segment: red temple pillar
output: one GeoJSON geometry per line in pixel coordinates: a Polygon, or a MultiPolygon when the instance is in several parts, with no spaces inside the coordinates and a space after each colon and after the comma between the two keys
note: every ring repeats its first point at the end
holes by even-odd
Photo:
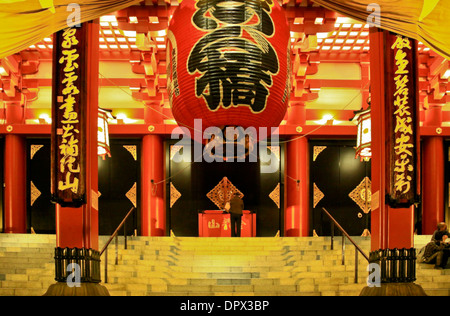
{"type": "Polygon", "coordinates": [[[4,233],[26,233],[26,194],[27,190],[26,185],[26,150],[25,139],[19,135],[9,134],[5,136],[4,155],[4,181],[5,185],[4,190],[4,233]]]}
{"type": "Polygon", "coordinates": [[[370,263],[378,266],[370,276],[370,284],[362,290],[361,295],[417,295],[425,295],[423,289],[414,283],[415,275],[414,223],[414,199],[419,171],[417,167],[418,125],[416,86],[417,75],[415,71],[415,44],[412,40],[397,37],[393,34],[371,26],[370,31],[371,116],[372,132],[372,152],[371,171],[372,193],[371,230],[371,244],[370,263]],[[405,269],[401,271],[394,269],[394,263],[389,261],[399,257],[408,258],[404,263],[405,269]],[[410,84],[406,88],[398,82],[401,78],[408,79],[405,84],[410,84]],[[398,126],[400,121],[405,121],[407,125],[398,126]],[[394,58],[406,59],[402,63],[394,58]]]}
{"type": "Polygon", "coordinates": [[[422,162],[423,166],[423,180],[422,203],[422,234],[432,234],[436,229],[437,224],[444,221],[444,163],[443,138],[438,136],[433,136],[431,137],[424,137],[422,146],[423,154],[423,158],[422,162]]]}
{"type": "MultiPolygon", "coordinates": [[[[433,234],[438,223],[444,221],[444,149],[443,138],[440,136],[428,136],[423,138],[422,151],[422,163],[424,172],[422,174],[422,184],[423,188],[422,193],[422,234],[433,234]]],[[[426,111],[425,125],[440,128],[442,121],[442,105],[429,104],[429,108],[426,111]]]]}
{"type": "MultiPolygon", "coordinates": [[[[300,135],[293,136],[288,140],[286,148],[286,177],[285,181],[286,185],[286,205],[284,230],[286,236],[308,236],[309,232],[309,148],[307,138],[300,135]]],[[[289,108],[288,117],[288,124],[293,125],[301,126],[305,124],[305,108],[303,104],[294,104],[289,108]]]]}
{"type": "MultiPolygon", "coordinates": [[[[26,223],[27,217],[26,212],[27,208],[26,201],[26,194],[27,190],[26,183],[26,144],[24,136],[13,134],[5,134],[4,155],[4,224],[4,233],[26,233],[27,228],[26,223]]],[[[3,95],[4,100],[7,128],[13,133],[15,124],[20,124],[24,123],[24,104],[25,102],[23,94],[19,93],[14,97],[9,98],[3,95]]]]}
{"type": "MultiPolygon", "coordinates": [[[[81,125],[80,134],[84,133],[85,143],[85,162],[82,157],[78,169],[84,163],[80,176],[80,182],[84,176],[85,194],[85,201],[81,206],[64,204],[58,201],[56,205],[56,238],[55,261],[55,278],[58,282],[50,287],[45,295],[49,296],[80,295],[109,295],[107,289],[99,284],[100,280],[100,256],[98,238],[98,135],[98,82],[99,60],[99,24],[98,20],[83,23],[80,29],[81,34],[79,39],[85,39],[85,45],[80,45],[77,49],[82,57],[79,61],[80,77],[80,82],[87,86],[80,85],[81,104],[85,104],[80,114],[80,120],[84,120],[85,126],[81,125]],[[64,265],[71,262],[80,262],[78,269],[64,265]],[[77,283],[77,273],[79,277],[77,283]]],[[[54,112],[63,101],[55,95],[54,112]]],[[[55,135],[60,135],[57,130],[55,135]]],[[[54,50],[60,48],[55,46],[54,50]]],[[[82,144],[79,148],[80,154],[82,144]]]]}
{"type": "Polygon", "coordinates": [[[387,78],[386,73],[383,69],[388,69],[389,66],[385,63],[385,51],[391,48],[385,46],[385,32],[377,29],[371,29],[370,37],[371,43],[371,100],[372,104],[371,109],[372,135],[372,160],[371,164],[372,176],[372,216],[371,220],[372,224],[372,250],[391,248],[406,248],[413,247],[414,217],[414,206],[404,208],[400,207],[393,208],[388,203],[386,196],[390,190],[388,180],[385,175],[391,172],[388,160],[387,144],[391,127],[388,126],[390,119],[387,111],[386,96],[388,92],[386,85],[387,78]]]}
{"type": "Polygon", "coordinates": [[[141,193],[141,224],[142,230],[141,235],[146,236],[162,236],[166,235],[166,219],[164,197],[164,189],[165,185],[164,178],[164,146],[162,136],[152,134],[150,135],[145,135],[142,140],[141,173],[142,190],[141,193]]]}
{"type": "Polygon", "coordinates": [[[98,123],[98,81],[99,61],[98,34],[99,26],[98,21],[86,22],[88,47],[87,56],[87,68],[86,72],[87,76],[85,79],[87,84],[86,115],[86,190],[86,203],[79,207],[66,207],[56,203],[56,233],[57,247],[63,248],[67,247],[72,248],[74,247],[98,250],[98,202],[97,198],[98,190],[98,164],[97,149],[98,143],[97,139],[98,123]]]}

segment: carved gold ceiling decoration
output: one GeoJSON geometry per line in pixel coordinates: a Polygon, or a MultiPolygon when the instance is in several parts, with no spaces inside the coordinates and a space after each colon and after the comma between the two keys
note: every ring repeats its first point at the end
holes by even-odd
{"type": "Polygon", "coordinates": [[[226,202],[230,200],[232,196],[235,192],[238,192],[241,198],[245,195],[239,190],[229,181],[227,177],[224,177],[211,191],[207,193],[207,197],[220,209],[224,208],[226,202]]]}
{"type": "Polygon", "coordinates": [[[123,147],[130,152],[130,153],[135,161],[137,161],[137,146],[135,145],[124,145],[123,147]]]}
{"type": "Polygon", "coordinates": [[[313,199],[314,207],[313,205],[314,209],[316,206],[324,196],[323,192],[319,189],[315,183],[313,183],[313,199]]]}
{"type": "Polygon", "coordinates": [[[321,152],[327,148],[327,146],[314,146],[313,149],[313,161],[315,161],[317,157],[321,152]]]}
{"type": "Polygon", "coordinates": [[[360,183],[349,195],[349,196],[361,209],[366,214],[370,212],[371,208],[371,180],[367,177],[365,177],[360,183]]]}
{"type": "Polygon", "coordinates": [[[34,155],[43,147],[45,146],[43,145],[31,145],[30,148],[30,159],[33,159],[34,155]]]}
{"type": "Polygon", "coordinates": [[[136,209],[137,205],[137,188],[136,190],[137,185],[136,182],[135,182],[128,192],[125,194],[126,196],[131,202],[134,206],[136,209]]]}
{"type": "Polygon", "coordinates": [[[33,205],[36,200],[41,194],[41,193],[37,188],[31,180],[30,183],[30,205],[33,206],[33,205]]]}
{"type": "Polygon", "coordinates": [[[278,183],[274,190],[269,194],[269,197],[274,201],[278,208],[280,208],[280,183],[278,183]]]}
{"type": "Polygon", "coordinates": [[[175,187],[171,181],[170,186],[170,205],[171,209],[172,207],[175,203],[181,196],[181,194],[175,187]]]}

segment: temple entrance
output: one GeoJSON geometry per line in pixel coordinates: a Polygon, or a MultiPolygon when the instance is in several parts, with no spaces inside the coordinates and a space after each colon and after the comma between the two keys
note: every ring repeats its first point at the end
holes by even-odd
{"type": "Polygon", "coordinates": [[[32,232],[46,234],[55,234],[56,230],[55,223],[55,205],[51,203],[50,180],[50,172],[51,147],[49,138],[33,138],[27,140],[27,232],[32,232]]]}
{"type": "MultiPolygon", "coordinates": [[[[111,155],[103,160],[99,156],[98,161],[98,185],[99,197],[98,201],[99,205],[99,235],[111,235],[115,230],[132,207],[136,207],[126,222],[125,228],[127,235],[140,234],[140,229],[141,225],[140,218],[140,192],[141,188],[140,177],[141,164],[140,153],[140,147],[141,141],[138,139],[111,139],[110,147],[111,155]]],[[[123,227],[120,233],[123,234],[123,227]]]]}
{"type": "MultiPolygon", "coordinates": [[[[277,167],[271,172],[264,172],[264,164],[258,155],[257,161],[233,162],[222,162],[214,161],[208,162],[203,159],[197,162],[194,161],[194,143],[188,148],[177,145],[175,141],[168,141],[166,148],[166,178],[171,178],[166,184],[166,191],[168,196],[166,208],[167,212],[167,230],[172,232],[177,236],[199,236],[199,213],[206,211],[220,211],[220,202],[223,197],[223,187],[232,188],[242,193],[245,209],[254,215],[255,219],[254,226],[256,236],[274,236],[279,232],[283,232],[283,212],[282,208],[284,187],[282,179],[284,165],[282,163],[284,152],[283,148],[279,146],[268,146],[266,150],[272,159],[271,163],[277,167]]],[[[228,222],[221,217],[212,223],[219,229],[224,229],[228,222]]]]}
{"type": "MultiPolygon", "coordinates": [[[[127,222],[126,228],[128,236],[135,233],[140,234],[140,200],[140,161],[139,157],[140,139],[111,139],[111,156],[104,159],[98,157],[99,183],[98,187],[99,193],[99,235],[111,235],[120,223],[132,206],[137,207],[127,222]]],[[[27,231],[44,234],[54,234],[56,230],[55,225],[55,204],[51,203],[50,182],[50,159],[51,151],[49,138],[33,138],[27,140],[27,231]]]]}
{"type": "Polygon", "coordinates": [[[322,211],[323,206],[351,236],[361,236],[370,232],[370,211],[371,203],[370,198],[371,194],[370,189],[370,162],[361,161],[355,158],[355,141],[310,141],[310,151],[311,155],[310,162],[310,187],[311,234],[315,233],[320,236],[330,236],[330,219],[322,211]]]}

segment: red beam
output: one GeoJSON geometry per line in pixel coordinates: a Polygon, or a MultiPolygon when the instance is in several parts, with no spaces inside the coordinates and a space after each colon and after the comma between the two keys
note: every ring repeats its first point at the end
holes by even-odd
{"type": "Polygon", "coordinates": [[[50,135],[51,127],[51,125],[47,124],[14,124],[6,125],[2,124],[1,126],[0,124],[0,135],[11,134],[34,135],[50,135]]]}
{"type": "Polygon", "coordinates": [[[297,135],[316,136],[320,135],[321,136],[328,136],[332,137],[337,136],[345,136],[356,137],[357,131],[356,125],[354,126],[349,126],[327,125],[312,125],[302,126],[302,130],[300,133],[296,130],[297,126],[293,125],[281,125],[279,129],[279,135],[297,135]]]}
{"type": "MultiPolygon", "coordinates": [[[[340,137],[341,136],[347,136],[356,137],[356,126],[322,125],[312,125],[302,126],[302,131],[299,133],[296,129],[297,125],[281,125],[279,129],[279,135],[296,135],[340,137]]],[[[152,134],[166,135],[170,136],[172,132],[178,125],[157,124],[153,125],[149,124],[111,124],[109,127],[110,135],[115,137],[120,136],[134,136],[138,137],[143,135],[152,134]]],[[[47,124],[16,124],[6,125],[2,124],[0,127],[0,135],[12,134],[31,135],[35,136],[39,135],[46,136],[50,135],[51,125],[47,124]]],[[[420,136],[450,136],[450,127],[440,127],[420,126],[420,136]]]]}
{"type": "Polygon", "coordinates": [[[365,53],[353,53],[333,52],[325,53],[320,51],[319,56],[320,62],[341,63],[360,63],[361,61],[361,56],[365,53]]]}

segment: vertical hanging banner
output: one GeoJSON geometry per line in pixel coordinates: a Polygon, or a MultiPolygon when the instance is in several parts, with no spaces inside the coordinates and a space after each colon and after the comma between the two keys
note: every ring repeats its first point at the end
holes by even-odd
{"type": "Polygon", "coordinates": [[[87,97],[86,88],[87,68],[86,57],[87,24],[83,23],[80,27],[72,27],[61,30],[54,34],[53,57],[53,84],[52,107],[52,136],[51,179],[52,201],[66,207],[79,207],[86,203],[86,107],[87,97]]]}
{"type": "Polygon", "coordinates": [[[389,167],[387,171],[387,188],[388,192],[386,200],[391,207],[408,207],[418,201],[419,170],[418,166],[419,148],[419,137],[417,121],[418,113],[418,108],[417,69],[416,53],[417,49],[416,40],[389,32],[387,38],[386,70],[387,77],[386,98],[386,104],[389,121],[387,125],[388,133],[387,163],[389,167]]]}

